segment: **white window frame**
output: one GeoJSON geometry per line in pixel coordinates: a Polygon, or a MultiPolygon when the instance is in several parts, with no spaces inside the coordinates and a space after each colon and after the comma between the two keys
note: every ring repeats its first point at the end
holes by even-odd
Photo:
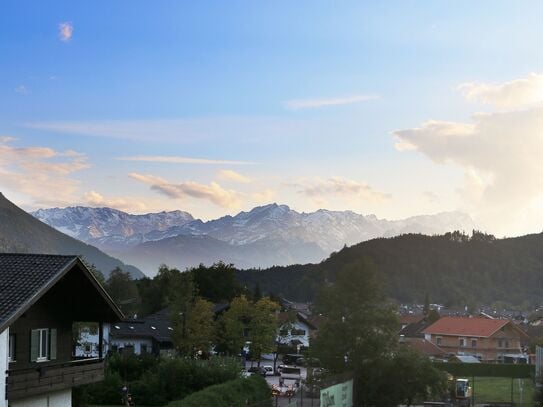
{"type": "Polygon", "coordinates": [[[16,360],[16,354],[15,356],[16,348],[16,338],[15,334],[9,334],[8,337],[8,362],[15,362],[16,360]]]}
{"type": "Polygon", "coordinates": [[[459,339],[459,347],[461,348],[465,348],[466,346],[466,338],[462,337],[460,338],[459,339]]]}
{"type": "Polygon", "coordinates": [[[38,353],[37,362],[41,362],[48,361],[50,356],[50,330],[47,328],[41,328],[36,330],[39,332],[38,353]],[[44,342],[44,337],[45,339],[45,345],[44,342]]]}
{"type": "Polygon", "coordinates": [[[442,341],[443,337],[441,336],[436,336],[436,344],[437,346],[441,346],[442,345],[442,341]]]}

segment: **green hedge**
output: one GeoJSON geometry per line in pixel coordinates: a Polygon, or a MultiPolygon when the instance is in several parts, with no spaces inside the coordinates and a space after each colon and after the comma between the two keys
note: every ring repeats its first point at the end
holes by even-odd
{"type": "Polygon", "coordinates": [[[492,377],[527,378],[535,377],[535,368],[533,365],[521,364],[500,364],[478,363],[464,363],[448,362],[450,363],[435,362],[434,364],[438,369],[443,370],[455,376],[476,377],[492,377]]]}
{"type": "Polygon", "coordinates": [[[259,407],[272,406],[271,392],[264,378],[256,375],[249,378],[243,378],[229,381],[225,383],[208,387],[198,392],[196,392],[181,400],[170,402],[166,407],[226,407],[252,405],[258,403],[259,407]]]}

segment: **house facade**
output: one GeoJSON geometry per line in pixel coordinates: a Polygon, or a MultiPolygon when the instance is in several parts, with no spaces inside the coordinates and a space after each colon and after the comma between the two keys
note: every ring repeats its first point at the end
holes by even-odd
{"type": "Polygon", "coordinates": [[[310,321],[306,315],[300,312],[296,312],[293,316],[288,312],[280,312],[278,318],[280,325],[276,339],[278,343],[285,345],[297,347],[298,349],[303,348],[309,348],[310,344],[310,340],[317,328],[310,321]]]}
{"type": "Polygon", "coordinates": [[[122,319],[122,314],[92,274],[77,256],[17,254],[0,254],[0,372],[0,407],[71,406],[72,388],[79,385],[101,381],[104,376],[104,326],[122,319]],[[98,357],[76,358],[74,354],[74,343],[72,329],[75,322],[97,322],[99,327],[99,342],[98,357]]]}
{"type": "Polygon", "coordinates": [[[501,362],[513,358],[517,360],[526,359],[521,344],[526,337],[526,333],[509,320],[478,317],[442,317],[423,331],[425,339],[431,342],[450,355],[473,356],[482,361],[489,362],[501,362]]]}

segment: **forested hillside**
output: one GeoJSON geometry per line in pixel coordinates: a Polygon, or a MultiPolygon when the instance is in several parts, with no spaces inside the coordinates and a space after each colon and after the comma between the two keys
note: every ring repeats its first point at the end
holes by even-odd
{"type": "Polygon", "coordinates": [[[142,272],[135,267],[124,264],[119,260],[104,253],[92,246],[79,241],[64,234],[41,222],[12,203],[0,193],[0,252],[19,252],[53,254],[72,254],[82,256],[87,262],[92,264],[106,276],[115,268],[119,267],[128,272],[135,278],[143,277],[142,272]]]}
{"type": "Polygon", "coordinates": [[[365,257],[372,259],[383,277],[388,296],[402,302],[423,301],[426,292],[433,301],[450,305],[485,304],[501,301],[515,305],[528,304],[541,304],[543,300],[543,234],[534,234],[516,238],[496,239],[490,235],[476,232],[471,236],[458,232],[438,236],[429,236],[410,234],[392,238],[382,238],[364,242],[342,250],[321,263],[314,265],[298,265],[260,270],[245,270],[237,272],[239,279],[248,286],[254,286],[258,282],[262,290],[296,300],[313,300],[324,281],[333,281],[335,272],[346,264],[359,262],[365,257]]]}

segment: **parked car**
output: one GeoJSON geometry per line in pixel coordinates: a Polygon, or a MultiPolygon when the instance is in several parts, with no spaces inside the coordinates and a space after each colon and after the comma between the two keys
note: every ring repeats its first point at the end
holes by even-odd
{"type": "Polygon", "coordinates": [[[284,355],[282,360],[284,364],[289,365],[295,365],[297,360],[304,357],[304,355],[300,354],[288,354],[284,355]]]}
{"type": "Polygon", "coordinates": [[[284,366],[281,371],[280,377],[279,379],[279,383],[282,387],[283,384],[284,386],[285,380],[293,380],[295,383],[298,387],[302,378],[301,375],[301,369],[298,367],[288,366],[284,366]]]}
{"type": "Polygon", "coordinates": [[[262,376],[266,376],[267,374],[267,372],[265,368],[261,366],[260,367],[256,366],[255,366],[248,368],[248,372],[251,373],[255,374],[259,374],[262,376]]]}
{"type": "Polygon", "coordinates": [[[274,370],[272,366],[268,365],[264,365],[263,368],[264,368],[266,372],[266,376],[273,376],[274,374],[274,370]]]}
{"type": "Polygon", "coordinates": [[[255,373],[250,372],[246,371],[248,370],[243,369],[241,372],[241,377],[246,378],[250,377],[255,373]]]}

